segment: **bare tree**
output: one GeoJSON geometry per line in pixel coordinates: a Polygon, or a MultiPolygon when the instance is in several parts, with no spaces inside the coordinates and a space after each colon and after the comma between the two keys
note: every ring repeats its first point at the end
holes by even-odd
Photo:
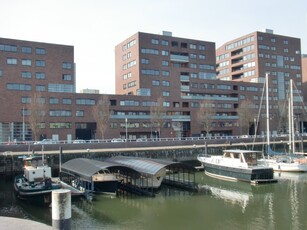
{"type": "Polygon", "coordinates": [[[287,132],[288,128],[288,108],[288,104],[286,100],[279,100],[278,103],[278,108],[276,114],[278,125],[277,129],[278,131],[283,133],[287,132]]]}
{"type": "Polygon", "coordinates": [[[97,129],[101,135],[101,138],[104,139],[104,135],[107,127],[108,127],[109,121],[111,115],[110,110],[110,106],[109,99],[107,95],[103,95],[97,102],[92,111],[93,113],[94,120],[96,121],[97,129]]]}
{"type": "Polygon", "coordinates": [[[28,119],[29,125],[32,131],[32,138],[35,142],[37,140],[41,123],[45,120],[44,119],[46,112],[46,108],[44,103],[42,100],[41,94],[39,93],[34,93],[31,99],[31,101],[27,107],[29,114],[28,119]]]}
{"type": "Polygon", "coordinates": [[[197,112],[197,120],[201,125],[201,129],[205,131],[207,137],[209,135],[213,128],[212,124],[213,124],[215,114],[216,116],[216,111],[214,107],[213,106],[212,102],[208,100],[204,100],[200,105],[199,109],[197,112]]]}
{"type": "Polygon", "coordinates": [[[237,113],[239,117],[239,124],[241,128],[241,132],[243,129],[243,133],[249,134],[250,125],[254,122],[256,112],[255,107],[255,106],[251,101],[247,99],[242,102],[237,110],[237,113]]]}
{"type": "Polygon", "coordinates": [[[159,97],[155,106],[151,106],[150,110],[151,118],[151,122],[154,127],[156,127],[159,135],[160,138],[161,136],[161,129],[163,126],[165,122],[165,117],[164,119],[165,114],[165,110],[163,105],[164,101],[162,97],[159,97]]]}

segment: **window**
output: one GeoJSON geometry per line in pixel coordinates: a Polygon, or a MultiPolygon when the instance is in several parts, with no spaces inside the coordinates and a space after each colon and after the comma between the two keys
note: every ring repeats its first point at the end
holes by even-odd
{"type": "Polygon", "coordinates": [[[168,91],[163,91],[162,93],[163,97],[169,97],[170,96],[170,92],[168,91]]]}
{"type": "Polygon", "coordinates": [[[30,66],[32,65],[32,61],[29,59],[22,59],[21,61],[21,65],[30,66]]]}
{"type": "Polygon", "coordinates": [[[17,46],[13,45],[4,45],[0,44],[0,51],[13,52],[15,52],[16,54],[17,50],[17,46]]]}
{"type": "Polygon", "coordinates": [[[172,47],[178,47],[178,42],[176,41],[172,41],[171,43],[172,47]]]}
{"type": "Polygon", "coordinates": [[[62,68],[65,69],[72,69],[72,64],[68,62],[63,62],[62,64],[62,68]]]}
{"type": "Polygon", "coordinates": [[[64,74],[63,73],[62,78],[64,81],[68,81],[72,80],[72,75],[70,74],[64,74]]]}
{"type": "Polygon", "coordinates": [[[63,98],[62,101],[62,103],[68,105],[72,104],[72,99],[68,98],[63,98]]]}
{"type": "Polygon", "coordinates": [[[15,58],[7,58],[7,64],[10,65],[17,65],[17,59],[15,58]]]}
{"type": "Polygon", "coordinates": [[[196,54],[192,54],[191,52],[190,57],[192,59],[196,59],[197,55],[196,54]]]}
{"type": "Polygon", "coordinates": [[[21,99],[21,103],[26,104],[32,103],[31,102],[31,98],[26,96],[23,96],[21,99]]]}
{"type": "Polygon", "coordinates": [[[203,50],[204,52],[205,48],[205,45],[199,45],[199,50],[203,50]]]}
{"type": "Polygon", "coordinates": [[[153,49],[142,48],[141,51],[141,53],[146,54],[159,55],[159,50],[153,49]]]}
{"type": "Polygon", "coordinates": [[[152,83],[153,86],[159,86],[160,84],[159,80],[153,80],[152,83]]]}
{"type": "Polygon", "coordinates": [[[170,87],[168,86],[170,86],[170,82],[168,81],[162,81],[162,86],[170,87]]]}
{"type": "Polygon", "coordinates": [[[162,50],[161,53],[162,56],[168,56],[169,54],[169,52],[168,51],[162,50]]]}
{"type": "Polygon", "coordinates": [[[4,76],[3,75],[3,72],[0,68],[0,77],[4,76]]]}
{"type": "Polygon", "coordinates": [[[44,91],[46,90],[46,87],[43,85],[36,85],[36,91],[41,91],[39,92],[44,91]]]}
{"type": "Polygon", "coordinates": [[[55,84],[49,83],[48,86],[48,92],[61,92],[70,93],[74,92],[74,85],[70,84],[55,84]]]}
{"type": "Polygon", "coordinates": [[[22,79],[23,78],[27,78],[30,79],[32,76],[31,72],[25,71],[24,70],[21,74],[22,79]]]}
{"type": "Polygon", "coordinates": [[[84,111],[82,110],[77,110],[76,113],[76,117],[83,117],[84,115],[84,111]]]}
{"type": "Polygon", "coordinates": [[[36,48],[35,51],[36,49],[36,54],[39,55],[45,55],[46,53],[45,49],[43,48],[36,48]]]}
{"type": "Polygon", "coordinates": [[[70,110],[50,110],[49,112],[49,116],[52,117],[71,117],[72,113],[70,110]]]}
{"type": "Polygon", "coordinates": [[[142,64],[149,64],[149,59],[142,58],[141,61],[142,64]]]}
{"type": "Polygon", "coordinates": [[[28,84],[20,84],[8,83],[7,85],[7,89],[10,90],[26,91],[30,91],[32,90],[32,86],[28,84]]]}
{"type": "Polygon", "coordinates": [[[95,100],[93,99],[76,99],[76,104],[79,105],[95,105],[95,100]]]}
{"type": "Polygon", "coordinates": [[[281,67],[281,69],[284,65],[284,60],[283,56],[278,55],[277,58],[277,67],[281,67]]]}
{"type": "Polygon", "coordinates": [[[43,72],[36,72],[35,75],[36,79],[41,79],[39,80],[44,79],[45,79],[45,73],[43,72]]]}
{"type": "Polygon", "coordinates": [[[169,66],[169,62],[167,61],[162,61],[162,66],[169,66]]]}
{"type": "Polygon", "coordinates": [[[170,74],[170,72],[168,71],[162,71],[162,76],[169,76],[170,74]]]}
{"type": "Polygon", "coordinates": [[[53,129],[66,129],[64,128],[68,129],[71,129],[72,127],[72,123],[68,122],[52,122],[50,123],[49,124],[50,128],[53,129]]]}
{"type": "Polygon", "coordinates": [[[199,55],[199,59],[201,60],[205,60],[205,55],[199,55]]]}
{"type": "Polygon", "coordinates": [[[198,66],[194,63],[190,63],[190,68],[196,69],[197,67],[198,66]]]}
{"type": "Polygon", "coordinates": [[[30,47],[22,47],[21,51],[22,49],[22,53],[24,53],[31,54],[32,52],[32,48],[30,47]]]}
{"type": "Polygon", "coordinates": [[[170,43],[166,40],[162,40],[161,43],[163,46],[168,46],[169,44],[170,43]]]}
{"type": "Polygon", "coordinates": [[[196,45],[194,44],[190,44],[189,48],[190,46],[190,49],[196,49],[196,45]]]}
{"type": "Polygon", "coordinates": [[[43,60],[36,60],[36,67],[45,67],[45,61],[43,60]]]}
{"type": "Polygon", "coordinates": [[[157,39],[151,39],[151,43],[157,45],[159,44],[159,40],[157,39]]]}
{"type": "Polygon", "coordinates": [[[59,104],[59,99],[57,98],[49,98],[49,104],[59,104]]]}

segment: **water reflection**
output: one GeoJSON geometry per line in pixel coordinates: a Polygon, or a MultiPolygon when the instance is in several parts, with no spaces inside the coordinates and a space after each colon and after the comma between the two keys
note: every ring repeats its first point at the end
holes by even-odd
{"type": "MultiPolygon", "coordinates": [[[[226,182],[208,177],[202,172],[196,174],[196,180],[203,189],[198,194],[167,187],[160,189],[154,198],[143,197],[128,195],[113,198],[97,195],[92,203],[84,200],[74,201],[72,205],[72,229],[191,229],[228,229],[232,230],[241,229],[307,229],[307,222],[306,218],[307,212],[307,199],[306,195],[307,187],[307,174],[276,174],[279,183],[256,186],[241,182],[226,182]]],[[[42,209],[25,204],[15,200],[13,195],[12,184],[0,182],[0,215],[32,219],[46,223],[51,225],[51,209],[42,209]]]]}

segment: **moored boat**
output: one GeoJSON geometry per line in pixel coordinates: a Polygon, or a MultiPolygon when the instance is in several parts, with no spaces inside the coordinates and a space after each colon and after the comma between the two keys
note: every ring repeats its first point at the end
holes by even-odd
{"type": "Polygon", "coordinates": [[[224,150],[223,155],[215,156],[202,154],[197,157],[204,167],[205,173],[209,176],[214,177],[220,179],[231,181],[244,181],[249,182],[253,184],[264,183],[268,183],[275,182],[273,170],[271,167],[261,166],[257,164],[257,159],[261,158],[262,152],[258,151],[246,150],[241,150],[238,149],[234,150],[224,150]]]}
{"type": "Polygon", "coordinates": [[[289,128],[289,153],[280,153],[272,151],[270,144],[270,127],[269,104],[269,99],[268,101],[269,96],[268,91],[269,93],[268,82],[268,74],[266,74],[265,88],[266,94],[266,106],[267,140],[267,157],[258,160],[258,164],[269,167],[272,167],[274,171],[281,172],[307,172],[307,159],[303,156],[299,154],[296,154],[295,149],[294,121],[293,106],[293,82],[290,78],[289,91],[289,101],[288,116],[289,122],[288,120],[289,128]]]}
{"type": "Polygon", "coordinates": [[[109,194],[116,194],[118,187],[119,183],[119,179],[107,169],[102,169],[93,175],[92,178],[94,185],[94,192],[98,193],[109,194]]]}
{"type": "Polygon", "coordinates": [[[59,189],[61,188],[61,185],[53,181],[52,182],[51,169],[44,161],[43,156],[32,155],[23,159],[24,165],[23,167],[24,171],[23,175],[19,175],[15,177],[14,182],[14,189],[16,194],[19,199],[25,200],[31,203],[39,205],[49,206],[51,203],[51,196],[52,190],[59,189]]]}

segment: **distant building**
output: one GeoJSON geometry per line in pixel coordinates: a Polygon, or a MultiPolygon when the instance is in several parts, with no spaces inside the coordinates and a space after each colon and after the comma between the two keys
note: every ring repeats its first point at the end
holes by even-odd
{"type": "Polygon", "coordinates": [[[90,94],[99,94],[99,90],[95,89],[83,89],[79,91],[81,92],[79,93],[90,94]]]}
{"type": "MultiPolygon", "coordinates": [[[[73,46],[0,38],[0,142],[19,140],[34,140],[34,131],[30,124],[30,118],[34,115],[32,106],[35,97],[39,108],[39,114],[44,115],[42,120],[37,121],[38,135],[36,139],[49,138],[62,140],[85,139],[101,139],[102,135],[95,116],[94,108],[107,102],[110,114],[103,138],[127,138],[132,139],[143,138],[196,136],[207,135],[207,131],[201,123],[198,114],[203,106],[212,108],[214,113],[210,115],[210,135],[217,136],[251,134],[255,133],[257,112],[248,120],[248,129],[244,130],[240,122],[239,110],[242,102],[249,100],[255,112],[261,107],[264,74],[269,71],[270,77],[272,108],[278,110],[277,102],[286,96],[289,79],[293,78],[296,84],[298,93],[302,93],[302,75],[299,39],[267,33],[257,32],[239,38],[227,43],[215,51],[215,43],[191,39],[174,37],[171,32],[165,32],[161,35],[138,32],[116,46],[115,51],[115,73],[116,95],[101,95],[98,90],[86,89],[76,94],[74,51],[73,46]],[[154,119],[155,108],[158,109],[158,100],[162,100],[160,115],[164,120],[160,127],[154,119]]],[[[297,105],[297,120],[304,126],[301,107],[297,105]]],[[[258,126],[257,133],[266,132],[263,120],[258,126]]],[[[279,132],[277,124],[273,124],[275,132],[279,132]]]]}

